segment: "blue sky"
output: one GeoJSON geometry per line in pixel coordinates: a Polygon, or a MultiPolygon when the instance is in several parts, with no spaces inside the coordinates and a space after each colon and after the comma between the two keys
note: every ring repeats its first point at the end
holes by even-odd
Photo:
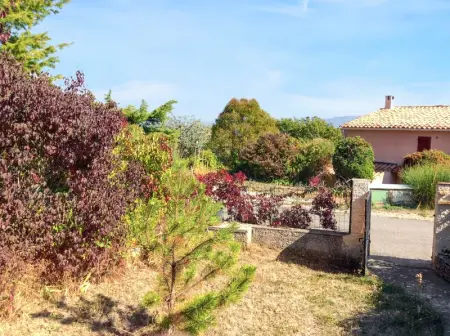
{"type": "Polygon", "coordinates": [[[60,61],[55,72],[69,76],[80,70],[85,73],[88,86],[99,98],[110,88],[114,97],[122,106],[145,99],[154,107],[172,98],[179,101],[175,111],[176,115],[193,115],[207,122],[213,121],[232,97],[256,98],[264,109],[275,117],[302,117],[315,115],[326,118],[338,116],[365,114],[383,106],[385,94],[395,95],[397,105],[433,105],[450,104],[450,0],[203,0],[74,0],[57,15],[47,18],[37,29],[48,32],[55,42],[74,42],[72,46],[59,53],[60,61]]]}

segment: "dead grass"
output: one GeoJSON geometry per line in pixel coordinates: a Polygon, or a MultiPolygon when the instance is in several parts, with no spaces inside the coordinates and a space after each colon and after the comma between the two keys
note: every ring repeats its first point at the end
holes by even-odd
{"type": "MultiPolygon", "coordinates": [[[[207,335],[213,336],[226,335],[335,335],[350,334],[354,331],[370,335],[392,335],[415,334],[411,330],[421,330],[423,335],[434,334],[429,332],[439,330],[439,317],[425,305],[421,306],[421,313],[416,315],[417,306],[422,304],[420,300],[411,299],[402,292],[396,291],[389,287],[387,291],[376,278],[320,272],[296,265],[276,261],[279,252],[255,246],[244,252],[242,258],[244,263],[251,263],[257,266],[257,273],[254,282],[246,295],[239,303],[227,307],[218,314],[216,327],[208,331],[207,335]]],[[[110,280],[98,285],[91,285],[82,296],[57,291],[32,296],[22,308],[22,313],[18,318],[0,323],[0,335],[15,336],[29,335],[38,336],[74,335],[78,336],[93,335],[152,335],[152,316],[138,305],[143,295],[147,291],[155,280],[155,272],[139,264],[131,265],[122,274],[118,274],[110,280]]],[[[215,286],[224,279],[217,279],[215,286]]]]}

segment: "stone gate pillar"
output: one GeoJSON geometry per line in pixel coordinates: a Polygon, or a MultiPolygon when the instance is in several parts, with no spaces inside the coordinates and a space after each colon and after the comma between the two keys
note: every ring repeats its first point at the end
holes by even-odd
{"type": "Polygon", "coordinates": [[[344,237],[344,242],[346,245],[349,252],[349,258],[355,261],[359,264],[361,264],[363,260],[364,246],[365,220],[365,211],[366,201],[370,188],[369,190],[370,181],[365,179],[352,179],[352,186],[351,212],[350,217],[350,234],[344,237]]]}
{"type": "Polygon", "coordinates": [[[432,258],[433,266],[436,272],[448,280],[450,280],[450,253],[444,253],[446,249],[450,251],[450,183],[441,182],[437,184],[435,200],[435,213],[432,258]]]}

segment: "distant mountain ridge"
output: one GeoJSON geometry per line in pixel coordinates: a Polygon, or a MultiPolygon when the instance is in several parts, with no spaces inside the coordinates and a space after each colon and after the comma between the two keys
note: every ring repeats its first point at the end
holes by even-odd
{"type": "Polygon", "coordinates": [[[333,125],[333,126],[338,127],[339,127],[345,123],[352,120],[356,118],[358,118],[358,116],[340,116],[342,117],[337,117],[326,119],[325,120],[333,125]]]}

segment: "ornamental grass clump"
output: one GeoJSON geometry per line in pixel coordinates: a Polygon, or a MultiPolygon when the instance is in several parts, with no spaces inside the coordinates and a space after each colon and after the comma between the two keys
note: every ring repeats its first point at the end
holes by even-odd
{"type": "Polygon", "coordinates": [[[426,164],[414,166],[404,169],[401,175],[402,182],[413,187],[413,194],[419,207],[433,209],[435,200],[436,186],[437,182],[450,182],[450,165],[445,165],[426,164]]]}

